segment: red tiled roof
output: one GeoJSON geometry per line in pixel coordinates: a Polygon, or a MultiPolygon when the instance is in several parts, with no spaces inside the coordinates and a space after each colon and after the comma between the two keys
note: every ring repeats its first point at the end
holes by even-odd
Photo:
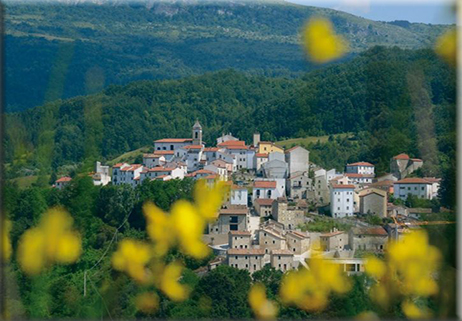
{"type": "Polygon", "coordinates": [[[355,163],[347,164],[347,166],[363,166],[374,167],[374,165],[370,163],[366,162],[357,162],[355,163]]]}
{"type": "Polygon", "coordinates": [[[174,151],[162,151],[158,150],[160,151],[155,151],[154,154],[161,155],[173,155],[174,153],[174,151]]]}
{"type": "Polygon", "coordinates": [[[221,148],[215,147],[207,147],[209,148],[204,148],[204,150],[202,151],[207,152],[215,152],[219,150],[221,148]]]}
{"type": "Polygon", "coordinates": [[[354,185],[344,184],[332,184],[332,188],[341,188],[350,189],[354,189],[355,187],[354,185]]]}
{"type": "Polygon", "coordinates": [[[263,249],[229,249],[227,252],[228,255],[263,255],[265,254],[265,250],[263,249]]]}
{"type": "Polygon", "coordinates": [[[275,181],[255,181],[254,183],[254,187],[257,188],[276,188],[277,185],[275,181]]]}
{"type": "Polygon", "coordinates": [[[132,165],[122,168],[121,171],[133,171],[142,167],[144,166],[141,164],[132,164],[132,165]]]}
{"type": "Polygon", "coordinates": [[[175,169],[173,168],[168,168],[160,166],[159,166],[152,168],[148,169],[149,172],[169,172],[175,169]]]}
{"type": "Polygon", "coordinates": [[[414,162],[423,162],[423,160],[416,158],[415,158],[410,159],[414,162]]]}
{"type": "Polygon", "coordinates": [[[403,160],[407,160],[410,159],[408,155],[404,153],[402,153],[398,155],[393,157],[393,159],[403,160]]]}
{"type": "Polygon", "coordinates": [[[429,181],[421,178],[405,178],[403,179],[398,181],[393,184],[432,184],[429,181]]]}
{"type": "Polygon", "coordinates": [[[249,235],[250,237],[251,233],[252,232],[246,231],[229,231],[229,234],[234,235],[249,235]]]}
{"type": "Polygon", "coordinates": [[[56,183],[61,182],[68,182],[72,180],[72,178],[70,177],[64,176],[66,177],[62,177],[57,180],[56,183]]]}
{"type": "Polygon", "coordinates": [[[272,205],[272,204],[274,201],[274,199],[259,198],[254,201],[259,204],[261,206],[268,206],[272,205]]]}
{"type": "Polygon", "coordinates": [[[124,165],[124,163],[118,163],[114,165],[113,168],[118,168],[124,165]]]}
{"type": "Polygon", "coordinates": [[[370,228],[353,228],[353,233],[359,235],[357,234],[366,235],[378,235],[387,236],[388,234],[384,228],[382,227],[372,227],[370,228]]]}
{"type": "Polygon", "coordinates": [[[191,173],[194,177],[195,176],[199,174],[208,174],[213,175],[217,173],[214,172],[209,170],[201,169],[202,170],[198,170],[191,173]]]}
{"type": "Polygon", "coordinates": [[[245,149],[246,150],[250,148],[247,146],[235,145],[237,146],[231,145],[230,146],[226,146],[226,149],[231,150],[243,150],[245,149]]]}
{"type": "Polygon", "coordinates": [[[431,183],[439,183],[441,180],[441,178],[429,177],[424,177],[424,179],[431,183]]]}
{"type": "Polygon", "coordinates": [[[184,143],[192,141],[192,138],[165,138],[167,139],[162,139],[154,141],[156,143],[184,143]]]}
{"type": "Polygon", "coordinates": [[[256,153],[255,156],[261,158],[268,158],[268,154],[262,153],[256,153]]]}
{"type": "Polygon", "coordinates": [[[223,142],[218,144],[217,146],[220,147],[224,147],[237,146],[241,146],[245,147],[245,142],[243,141],[234,141],[230,140],[230,141],[223,142]]]}

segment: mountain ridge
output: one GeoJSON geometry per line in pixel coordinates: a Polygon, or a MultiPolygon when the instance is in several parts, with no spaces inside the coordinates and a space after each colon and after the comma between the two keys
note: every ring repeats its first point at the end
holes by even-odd
{"type": "Polygon", "coordinates": [[[69,5],[27,5],[15,4],[7,5],[6,34],[6,99],[8,111],[22,110],[61,98],[66,98],[95,92],[111,84],[123,84],[142,79],[161,79],[178,78],[222,69],[231,68],[255,74],[279,76],[296,76],[318,67],[307,62],[299,42],[299,32],[308,18],[314,15],[326,16],[332,20],[337,32],[348,38],[353,52],[344,59],[349,59],[359,52],[376,45],[395,46],[411,49],[433,46],[434,39],[449,27],[420,24],[411,24],[405,27],[383,22],[376,22],[334,10],[303,6],[284,2],[259,3],[241,2],[226,3],[206,2],[187,6],[177,2],[156,2],[149,8],[135,3],[131,5],[102,6],[85,4],[69,5]]]}

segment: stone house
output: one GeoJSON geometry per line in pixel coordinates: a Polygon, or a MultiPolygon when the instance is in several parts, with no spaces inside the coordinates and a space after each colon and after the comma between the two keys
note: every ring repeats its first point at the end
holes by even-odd
{"type": "Polygon", "coordinates": [[[319,237],[321,247],[324,251],[343,250],[344,250],[346,245],[348,245],[348,234],[347,234],[343,231],[338,231],[334,230],[333,232],[321,234],[319,237]]]}
{"type": "Polygon", "coordinates": [[[290,252],[294,254],[299,255],[309,250],[310,248],[310,237],[304,233],[296,231],[290,231],[286,233],[286,239],[287,247],[290,252]]]}
{"type": "Polygon", "coordinates": [[[382,227],[377,227],[365,228],[353,227],[349,232],[349,245],[350,249],[355,250],[381,251],[385,249],[388,241],[388,234],[386,230],[382,227]]]}
{"type": "Polygon", "coordinates": [[[283,198],[279,198],[273,203],[272,214],[274,219],[285,226],[285,229],[290,229],[288,230],[294,229],[305,222],[305,218],[304,211],[297,208],[293,206],[289,206],[287,199],[283,198]]]}
{"type": "Polygon", "coordinates": [[[423,160],[415,158],[410,158],[407,154],[403,153],[393,157],[390,161],[390,171],[393,175],[399,179],[403,179],[410,174],[419,168],[423,166],[423,160]]]}
{"type": "Polygon", "coordinates": [[[251,247],[252,240],[251,239],[251,232],[247,231],[230,231],[228,234],[228,240],[229,248],[238,249],[250,249],[251,247]]]}
{"type": "Polygon", "coordinates": [[[278,249],[285,249],[286,247],[286,239],[280,234],[275,230],[270,228],[266,228],[258,230],[258,242],[261,249],[264,249],[265,253],[269,253],[269,250],[278,249]]]}
{"type": "Polygon", "coordinates": [[[273,199],[261,198],[254,200],[254,207],[257,214],[261,217],[267,217],[272,215],[272,205],[275,200],[273,199]]]}
{"type": "Polygon", "coordinates": [[[248,211],[247,207],[239,206],[230,206],[227,208],[222,208],[219,212],[218,217],[216,221],[209,224],[209,233],[214,234],[227,234],[231,231],[247,231],[247,221],[248,211]]]}
{"type": "Polygon", "coordinates": [[[271,267],[275,268],[277,270],[284,272],[294,269],[294,253],[293,253],[286,249],[283,249],[279,250],[272,250],[271,252],[270,259],[271,267]]]}
{"type": "Polygon", "coordinates": [[[376,215],[380,217],[387,217],[387,205],[388,201],[386,192],[382,190],[374,188],[369,188],[359,191],[359,213],[364,214],[376,215]]]}
{"type": "Polygon", "coordinates": [[[229,266],[234,267],[240,269],[245,269],[252,273],[261,270],[265,264],[264,261],[265,250],[261,249],[229,249],[227,252],[227,261],[229,266]]]}

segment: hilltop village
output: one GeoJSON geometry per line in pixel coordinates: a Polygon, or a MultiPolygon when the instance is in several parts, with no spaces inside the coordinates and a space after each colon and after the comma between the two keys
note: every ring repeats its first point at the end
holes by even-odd
{"type": "MultiPolygon", "coordinates": [[[[222,263],[254,273],[269,264],[276,269],[285,271],[305,265],[313,250],[320,250],[324,256],[341,265],[348,274],[361,273],[364,269],[364,253],[383,253],[389,239],[397,239],[411,228],[422,223],[418,220],[419,214],[429,212],[427,208],[417,209],[391,203],[390,198],[406,201],[409,195],[416,198],[430,200],[437,197],[440,179],[432,177],[420,178],[408,176],[424,165],[421,159],[411,158],[406,154],[400,154],[390,159],[390,173],[376,178],[374,165],[363,160],[345,165],[345,172],[338,172],[334,169],[323,169],[309,161],[309,151],[299,146],[284,150],[271,142],[260,140],[260,135],[256,133],[250,146],[230,134],[219,137],[214,147],[206,147],[202,140],[202,128],[198,120],[192,127],[192,138],[167,138],[154,141],[154,153],[144,154],[142,164],[117,163],[111,168],[97,163],[92,177],[95,185],[105,185],[110,183],[117,185],[127,184],[135,187],[145,180],[157,180],[164,181],[189,177],[193,179],[203,179],[212,184],[217,180],[225,181],[230,187],[230,192],[218,215],[218,219],[208,226],[204,239],[218,256],[209,265],[210,270],[222,263]],[[349,228],[341,230],[334,228],[324,232],[314,232],[305,227],[318,218],[327,216],[349,228]],[[366,220],[368,216],[391,219],[385,224],[371,224],[366,220]]],[[[55,188],[62,188],[71,181],[71,177],[62,177],[56,181],[55,188]]]]}

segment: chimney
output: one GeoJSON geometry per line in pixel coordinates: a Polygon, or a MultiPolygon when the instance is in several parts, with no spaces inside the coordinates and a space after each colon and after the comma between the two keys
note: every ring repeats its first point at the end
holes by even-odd
{"type": "Polygon", "coordinates": [[[256,146],[259,144],[260,140],[260,133],[254,133],[253,136],[253,145],[256,146]]]}

